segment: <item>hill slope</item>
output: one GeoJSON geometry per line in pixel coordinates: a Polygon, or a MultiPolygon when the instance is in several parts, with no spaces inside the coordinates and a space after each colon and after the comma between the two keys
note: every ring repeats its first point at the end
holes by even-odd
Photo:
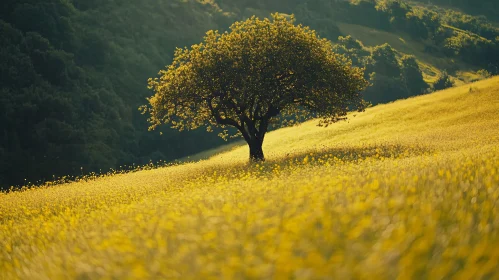
{"type": "Polygon", "coordinates": [[[394,278],[441,278],[453,276],[464,279],[499,278],[499,214],[497,210],[499,198],[499,77],[469,85],[371,108],[348,121],[320,129],[312,122],[270,133],[264,145],[268,160],[264,165],[247,165],[247,147],[237,147],[204,161],[62,185],[0,195],[0,279],[97,278],[112,276],[116,278],[265,278],[394,278]]]}
{"type": "MultiPolygon", "coordinates": [[[[171,62],[175,48],[188,46],[201,41],[205,32],[211,29],[225,30],[235,21],[243,20],[253,15],[264,17],[273,12],[296,14],[297,21],[317,31],[320,36],[340,43],[339,36],[351,36],[364,42],[366,47],[341,46],[336,49],[350,55],[357,65],[366,68],[366,78],[374,77],[373,86],[366,91],[365,98],[374,103],[385,102],[416,95],[429,90],[417,68],[421,68],[426,82],[432,85],[447,71],[457,85],[499,73],[499,61],[496,57],[499,50],[499,29],[493,26],[494,18],[474,17],[426,4],[379,0],[338,1],[322,0],[281,0],[275,1],[209,0],[130,1],[120,0],[2,0],[0,7],[0,124],[0,189],[28,182],[44,182],[58,176],[104,171],[124,165],[141,164],[161,160],[169,161],[221,145],[223,141],[214,134],[208,134],[202,130],[180,133],[166,127],[162,128],[163,135],[148,132],[146,118],[137,109],[152,93],[146,87],[148,78],[156,76],[159,70],[171,62]],[[389,43],[398,53],[389,48],[376,49],[376,45],[389,43]],[[407,56],[404,61],[404,54],[416,55],[417,64],[407,56]],[[393,71],[385,71],[384,63],[390,64],[393,71]]],[[[490,4],[484,11],[493,11],[495,5],[490,4]]],[[[464,4],[450,1],[462,8],[464,4]]]]}
{"type": "Polygon", "coordinates": [[[366,46],[371,47],[387,43],[399,52],[405,54],[414,55],[418,60],[419,66],[423,74],[425,81],[432,84],[437,80],[444,70],[449,69],[453,69],[453,81],[455,85],[460,85],[481,79],[480,75],[476,74],[477,68],[458,60],[453,59],[449,57],[444,57],[430,54],[425,52],[425,43],[412,39],[409,34],[394,33],[367,27],[366,26],[344,23],[338,23],[338,27],[343,34],[348,34],[357,39],[363,42],[366,46]]]}

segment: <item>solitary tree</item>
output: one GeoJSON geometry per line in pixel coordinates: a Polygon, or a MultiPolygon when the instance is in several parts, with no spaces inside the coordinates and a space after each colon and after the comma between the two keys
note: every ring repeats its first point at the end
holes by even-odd
{"type": "Polygon", "coordinates": [[[350,62],[341,55],[333,53],[331,41],[320,39],[314,31],[300,25],[294,25],[294,18],[274,13],[272,20],[253,17],[243,22],[237,22],[232,25],[229,32],[221,34],[216,31],[208,31],[203,42],[188,48],[175,50],[173,63],[159,73],[159,78],[149,79],[149,88],[154,90],[155,95],[148,99],[149,105],[142,106],[143,113],[150,113],[151,130],[161,124],[169,124],[177,130],[192,129],[205,126],[210,130],[212,126],[219,126],[225,129],[222,137],[228,137],[227,127],[233,127],[238,130],[233,136],[241,135],[249,145],[251,161],[264,161],[262,146],[266,133],[271,126],[277,127],[314,117],[320,118],[319,125],[327,125],[345,118],[349,110],[364,110],[365,104],[360,93],[367,85],[361,69],[352,67],[350,62]]]}

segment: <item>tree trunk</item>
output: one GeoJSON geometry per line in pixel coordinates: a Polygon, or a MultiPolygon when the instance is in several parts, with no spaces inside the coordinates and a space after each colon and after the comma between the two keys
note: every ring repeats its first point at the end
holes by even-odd
{"type": "Polygon", "coordinates": [[[264,155],[262,147],[262,141],[260,141],[256,139],[248,143],[250,150],[250,161],[255,162],[260,162],[265,161],[264,155]]]}

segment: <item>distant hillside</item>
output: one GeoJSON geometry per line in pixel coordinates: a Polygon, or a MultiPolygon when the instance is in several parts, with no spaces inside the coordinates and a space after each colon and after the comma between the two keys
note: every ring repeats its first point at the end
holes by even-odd
{"type": "Polygon", "coordinates": [[[424,0],[413,0],[411,1],[434,5],[438,5],[444,8],[458,9],[471,14],[478,15],[483,15],[487,16],[490,20],[495,22],[499,22],[499,2],[492,0],[476,0],[472,1],[466,0],[430,0],[432,1],[424,0]]]}
{"type": "Polygon", "coordinates": [[[93,1],[25,0],[21,1],[7,0],[0,3],[0,58],[2,62],[0,66],[0,120],[2,124],[0,131],[0,187],[53,178],[52,176],[74,175],[91,172],[106,171],[121,165],[144,164],[152,160],[170,160],[224,143],[214,135],[198,131],[188,134],[163,129],[164,136],[147,131],[147,122],[137,109],[150,94],[146,81],[171,61],[174,49],[198,42],[207,30],[228,26],[230,19],[213,6],[195,1],[127,1],[115,0],[93,1]],[[195,141],[203,134],[203,142],[195,141]]]}

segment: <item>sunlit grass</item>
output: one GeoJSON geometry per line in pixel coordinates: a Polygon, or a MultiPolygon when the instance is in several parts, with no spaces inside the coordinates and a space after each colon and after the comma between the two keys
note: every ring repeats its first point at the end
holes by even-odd
{"type": "Polygon", "coordinates": [[[214,278],[383,279],[449,279],[499,279],[499,142],[499,77],[473,84],[472,93],[469,85],[376,107],[327,128],[316,127],[314,121],[270,133],[265,141],[266,164],[247,164],[248,152],[246,146],[236,147],[200,162],[143,171],[0,195],[0,279],[121,278],[160,278],[205,279],[214,278]]]}

